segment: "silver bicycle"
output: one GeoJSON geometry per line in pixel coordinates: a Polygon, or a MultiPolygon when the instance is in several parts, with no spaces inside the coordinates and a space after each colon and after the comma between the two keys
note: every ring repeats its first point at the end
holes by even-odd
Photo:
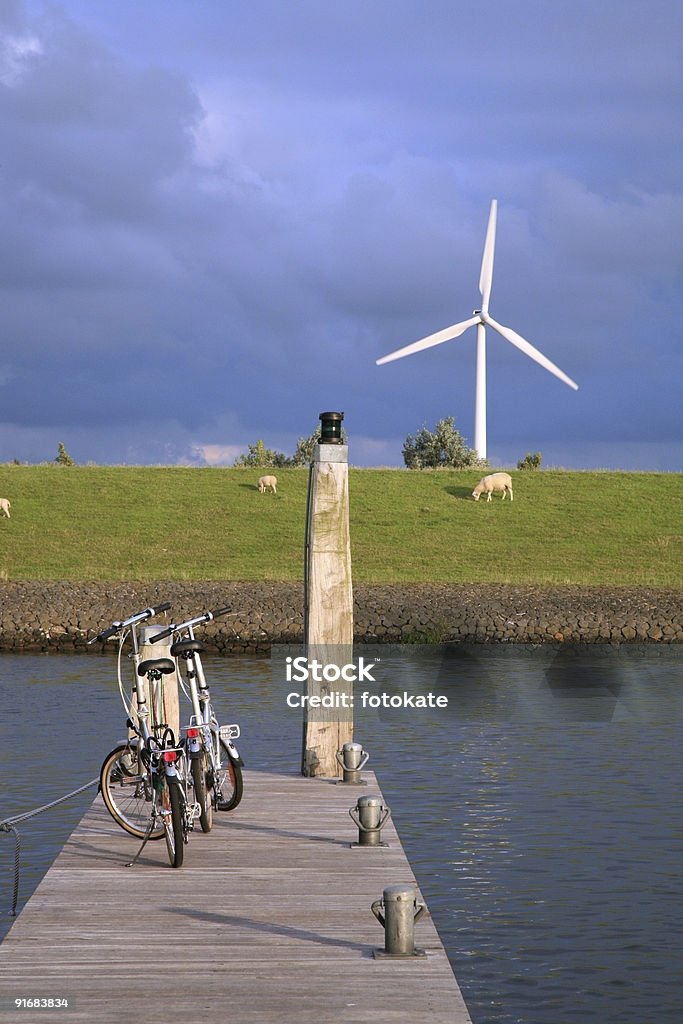
{"type": "Polygon", "coordinates": [[[173,623],[149,639],[152,644],[171,635],[177,637],[169,650],[178,664],[178,675],[183,690],[190,703],[191,711],[188,725],[183,728],[196,799],[201,808],[199,820],[203,831],[207,832],[212,828],[213,811],[230,811],[239,804],[243,794],[243,761],[233,741],[241,736],[238,724],[220,725],[215,715],[201,659],[204,646],[195,636],[195,628],[230,612],[229,607],[214,611],[208,611],[179,624],[173,623]]]}
{"type": "Polygon", "coordinates": [[[194,822],[200,815],[200,805],[193,790],[184,741],[178,742],[165,719],[163,685],[164,676],[176,671],[175,662],[169,658],[141,659],[137,629],[142,622],[170,608],[168,602],[114,623],[92,639],[90,643],[118,637],[118,681],[122,700],[127,712],[128,740],[116,746],[105,758],[100,773],[100,789],[105,806],[117,824],[129,834],[143,841],[140,852],[148,840],[165,838],[170,864],[177,868],[183,864],[185,845],[194,822]],[[131,638],[134,670],[133,697],[126,694],[122,671],[124,643],[131,638]]]}

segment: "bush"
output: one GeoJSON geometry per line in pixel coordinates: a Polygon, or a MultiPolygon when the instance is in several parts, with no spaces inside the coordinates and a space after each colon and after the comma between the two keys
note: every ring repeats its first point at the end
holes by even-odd
{"type": "Polygon", "coordinates": [[[65,466],[74,466],[75,462],[66,450],[63,442],[58,442],[58,453],[54,460],[58,465],[65,466]]]}
{"type": "Polygon", "coordinates": [[[531,453],[527,452],[524,458],[517,463],[517,470],[538,470],[541,466],[542,457],[541,452],[531,453]]]}
{"type": "MultiPolygon", "coordinates": [[[[309,437],[299,438],[293,456],[289,457],[280,452],[266,448],[263,441],[259,439],[254,445],[249,445],[247,454],[240,455],[234,462],[234,467],[294,467],[307,466],[312,462],[314,449],[320,438],[320,427],[318,426],[309,437]]],[[[347,436],[342,425],[342,443],[347,443],[347,436]]]]}
{"type": "Polygon", "coordinates": [[[416,436],[408,435],[403,446],[403,456],[406,467],[410,469],[439,468],[463,468],[486,465],[486,460],[479,459],[475,450],[467,447],[464,438],[454,426],[454,417],[448,417],[439,421],[433,432],[423,426],[416,436]]]}
{"type": "Polygon", "coordinates": [[[284,454],[271,449],[266,448],[263,440],[259,439],[254,445],[248,445],[248,452],[238,457],[233,464],[237,467],[278,467],[288,465],[289,461],[284,454]]]}

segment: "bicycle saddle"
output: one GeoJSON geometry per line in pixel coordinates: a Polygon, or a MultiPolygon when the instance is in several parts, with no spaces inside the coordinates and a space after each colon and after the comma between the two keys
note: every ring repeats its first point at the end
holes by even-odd
{"type": "Polygon", "coordinates": [[[159,659],[147,659],[140,663],[137,669],[137,675],[144,676],[154,671],[162,675],[171,673],[175,671],[175,664],[171,659],[165,658],[159,659]]]}
{"type": "Polygon", "coordinates": [[[179,656],[183,657],[195,652],[201,652],[205,649],[205,645],[201,641],[191,639],[174,642],[170,649],[171,654],[175,657],[179,656]]]}

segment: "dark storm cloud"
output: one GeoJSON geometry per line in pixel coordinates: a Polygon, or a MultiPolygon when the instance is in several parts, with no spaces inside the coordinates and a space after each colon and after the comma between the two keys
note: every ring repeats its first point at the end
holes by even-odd
{"type": "Polygon", "coordinates": [[[625,451],[673,450],[680,433],[677,391],[682,366],[677,314],[681,280],[680,102],[683,8],[672,2],[522,3],[379,2],[335,7],[316,3],[172,4],[68,0],[56,5],[0,3],[0,111],[4,132],[0,165],[1,293],[0,416],[5,457],[49,458],[56,438],[71,430],[80,459],[221,458],[261,435],[280,448],[309,432],[321,407],[344,407],[362,459],[397,462],[405,434],[450,413],[471,441],[474,334],[420,356],[377,369],[375,357],[465,317],[479,304],[479,265],[490,198],[500,201],[492,312],[520,332],[582,384],[576,395],[496,337],[489,344],[489,437],[491,453],[510,460],[547,443],[581,463],[592,445],[612,445],[616,465],[625,451]]]}

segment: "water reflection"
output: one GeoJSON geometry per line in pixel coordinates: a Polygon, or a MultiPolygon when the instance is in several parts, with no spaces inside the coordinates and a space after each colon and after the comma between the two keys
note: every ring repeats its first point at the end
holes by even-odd
{"type": "MultiPolygon", "coordinates": [[[[386,709],[356,713],[356,736],[367,750],[457,975],[475,1024],[574,1024],[578,1022],[679,1024],[680,1014],[681,895],[681,746],[680,683],[683,652],[675,648],[605,648],[584,652],[511,648],[427,649],[420,665],[383,653],[387,690],[443,689],[450,697],[448,713],[386,709]]],[[[62,794],[96,774],[102,757],[121,736],[123,719],[112,663],[107,657],[0,657],[3,742],[0,747],[0,816],[19,812],[62,794]]],[[[288,710],[267,660],[211,658],[206,665],[220,717],[241,723],[240,749],[248,768],[287,769],[299,763],[301,735],[300,714],[288,710]]],[[[22,826],[22,899],[26,898],[91,799],[92,793],[22,826]]],[[[12,839],[0,834],[0,877],[5,913],[11,892],[12,839]]]]}

